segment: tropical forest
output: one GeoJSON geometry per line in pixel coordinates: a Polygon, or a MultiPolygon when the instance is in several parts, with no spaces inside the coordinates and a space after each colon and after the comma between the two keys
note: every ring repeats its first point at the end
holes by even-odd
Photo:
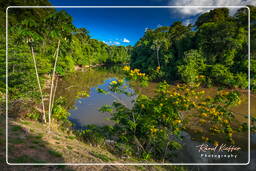
{"type": "MultiPolygon", "coordinates": [[[[157,170],[193,170],[194,166],[175,166],[181,163],[247,163],[250,159],[248,155],[256,152],[255,134],[256,125],[256,6],[249,6],[235,10],[227,8],[214,8],[200,14],[193,23],[185,24],[180,20],[174,21],[167,25],[161,25],[155,28],[148,28],[141,32],[141,37],[133,44],[111,44],[96,38],[90,29],[76,26],[74,17],[64,8],[20,8],[7,6],[52,6],[49,1],[37,1],[1,0],[0,5],[0,35],[0,162],[1,168],[13,170],[157,170]],[[101,163],[106,165],[92,165],[101,163]]],[[[214,167],[206,166],[201,168],[197,167],[201,170],[209,170],[214,167]]],[[[239,165],[231,170],[241,170],[239,165]]]]}

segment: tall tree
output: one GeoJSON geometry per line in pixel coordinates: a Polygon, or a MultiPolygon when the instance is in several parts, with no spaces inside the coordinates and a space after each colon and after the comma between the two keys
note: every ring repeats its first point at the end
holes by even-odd
{"type": "Polygon", "coordinates": [[[49,107],[48,112],[49,112],[48,116],[49,128],[50,130],[51,124],[52,106],[53,102],[52,102],[54,86],[55,75],[57,64],[58,59],[61,46],[61,41],[71,40],[72,32],[74,28],[74,27],[72,24],[72,18],[64,11],[59,11],[61,12],[56,12],[51,15],[45,19],[46,24],[47,22],[48,29],[46,30],[52,30],[49,32],[49,36],[54,40],[58,39],[58,42],[56,50],[56,55],[54,55],[55,59],[52,73],[51,86],[50,90],[49,103],[49,107]]]}
{"type": "Polygon", "coordinates": [[[17,27],[16,34],[18,35],[17,38],[18,41],[25,41],[28,45],[30,49],[33,60],[35,71],[36,76],[39,90],[40,91],[42,107],[43,115],[43,119],[46,124],[46,115],[45,110],[44,99],[42,89],[38,72],[38,69],[34,51],[34,48],[36,41],[40,40],[42,38],[40,34],[41,34],[38,28],[39,28],[39,26],[34,20],[30,19],[26,19],[24,20],[23,20],[18,28],[17,27]]]}

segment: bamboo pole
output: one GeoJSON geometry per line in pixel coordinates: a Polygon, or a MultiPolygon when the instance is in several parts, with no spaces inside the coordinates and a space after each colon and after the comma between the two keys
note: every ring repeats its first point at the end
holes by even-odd
{"type": "Polygon", "coordinates": [[[59,39],[58,44],[57,51],[54,65],[52,78],[51,83],[51,87],[49,101],[49,112],[48,119],[49,117],[48,125],[49,123],[48,127],[48,131],[50,131],[51,121],[52,107],[51,109],[52,97],[54,82],[55,74],[57,62],[59,54],[60,41],[59,39]]]}
{"type": "Polygon", "coordinates": [[[43,94],[41,86],[39,77],[37,67],[35,56],[33,47],[31,46],[30,45],[33,60],[34,64],[35,71],[36,73],[37,81],[41,97],[41,100],[43,112],[43,119],[46,124],[46,116],[44,103],[43,94]]]}
{"type": "Polygon", "coordinates": [[[55,83],[54,91],[52,100],[51,109],[52,110],[53,109],[54,101],[56,93],[58,82],[58,78],[57,76],[55,83]]]}

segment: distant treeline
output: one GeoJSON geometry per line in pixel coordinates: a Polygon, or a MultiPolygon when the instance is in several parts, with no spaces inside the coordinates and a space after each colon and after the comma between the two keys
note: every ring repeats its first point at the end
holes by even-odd
{"type": "MultiPolygon", "coordinates": [[[[187,26],[183,25],[182,22],[176,22],[169,26],[165,26],[154,29],[148,29],[140,40],[135,45],[131,58],[131,66],[134,68],[139,68],[144,72],[146,72],[154,76],[158,66],[158,76],[154,79],[163,79],[171,81],[181,81],[186,83],[195,82],[201,74],[206,86],[216,85],[221,86],[247,88],[248,86],[248,13],[248,9],[244,8],[240,9],[233,15],[229,15],[229,9],[225,8],[219,8],[200,15],[194,23],[187,26]]],[[[256,89],[256,7],[249,5],[251,13],[251,85],[252,89],[256,89]]]]}
{"type": "MultiPolygon", "coordinates": [[[[212,10],[199,16],[195,24],[186,26],[180,22],[176,22],[169,26],[165,26],[154,29],[148,29],[142,38],[138,41],[134,47],[128,46],[111,46],[90,37],[89,32],[86,28],[76,28],[72,23],[72,17],[63,10],[47,9],[42,8],[22,9],[14,9],[10,8],[8,12],[8,32],[9,38],[8,65],[9,91],[13,98],[28,97],[39,97],[34,65],[33,58],[33,53],[37,64],[38,71],[42,85],[52,72],[56,57],[59,56],[56,71],[57,75],[64,75],[69,72],[72,72],[77,65],[81,67],[96,64],[106,64],[125,63],[130,62],[133,68],[138,68],[147,73],[155,80],[179,81],[187,83],[194,82],[200,77],[204,77],[203,81],[206,86],[217,85],[229,87],[234,87],[247,88],[248,84],[248,39],[248,10],[244,8],[239,10],[232,16],[229,15],[229,10],[225,8],[220,8],[212,10]]],[[[34,6],[39,5],[43,6],[52,4],[46,1],[30,1],[26,0],[22,1],[15,0],[7,1],[3,0],[0,4],[1,8],[0,13],[0,22],[2,23],[0,27],[0,91],[5,92],[5,8],[10,5],[15,6],[29,5],[34,6]]],[[[251,12],[251,88],[256,90],[256,7],[250,6],[251,12]]]]}

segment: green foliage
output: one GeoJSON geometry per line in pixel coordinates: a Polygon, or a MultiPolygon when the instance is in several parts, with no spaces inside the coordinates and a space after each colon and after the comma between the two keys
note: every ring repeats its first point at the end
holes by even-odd
{"type": "MultiPolygon", "coordinates": [[[[98,64],[111,63],[127,63],[129,60],[131,46],[124,47],[122,46],[111,46],[97,40],[90,38],[88,30],[81,28],[75,28],[72,22],[72,17],[63,10],[57,11],[54,9],[9,9],[9,34],[9,53],[8,57],[9,85],[9,99],[29,98],[39,102],[40,96],[38,88],[32,56],[32,49],[33,49],[35,56],[41,84],[43,89],[44,89],[46,77],[44,76],[51,74],[54,66],[56,50],[58,45],[58,41],[60,41],[59,55],[56,71],[57,75],[62,76],[74,71],[76,65],[81,67],[98,64]]],[[[1,56],[0,61],[0,87],[0,91],[5,91],[5,61],[3,56],[1,56]]],[[[3,55],[4,55],[5,43],[4,36],[1,36],[0,41],[0,49],[3,55]]],[[[15,1],[13,4],[22,4],[15,1]]],[[[2,29],[1,35],[4,34],[2,29]]]]}
{"type": "Polygon", "coordinates": [[[104,105],[98,110],[101,112],[106,112],[111,113],[113,110],[111,105],[104,105]]]}
{"type": "Polygon", "coordinates": [[[211,142],[215,144],[219,142],[214,142],[208,139],[209,134],[209,132],[211,136],[216,135],[221,135],[228,141],[234,144],[235,143],[233,139],[233,134],[235,131],[234,125],[233,127],[232,122],[234,119],[234,113],[229,110],[230,106],[233,106],[241,103],[241,101],[239,93],[235,91],[231,92],[229,92],[221,90],[218,93],[215,97],[211,98],[205,98],[196,105],[196,108],[198,112],[197,115],[197,119],[198,118],[196,122],[204,128],[206,128],[205,132],[206,132],[204,136],[202,136],[202,140],[211,142]]]}
{"type": "MultiPolygon", "coordinates": [[[[206,130],[202,134],[202,140],[216,144],[217,142],[213,142],[209,140],[208,135],[219,135],[224,136],[226,141],[234,143],[233,137],[233,133],[239,131],[239,130],[232,125],[234,118],[234,114],[229,109],[230,107],[241,103],[239,92],[233,91],[228,92],[221,90],[213,98],[205,97],[204,92],[199,90],[200,83],[205,77],[200,75],[192,82],[182,85],[179,84],[171,88],[170,85],[162,81],[157,89],[154,96],[150,97],[143,95],[139,95],[134,102],[132,108],[129,108],[119,101],[113,102],[112,106],[108,105],[105,105],[99,110],[103,112],[109,112],[111,115],[111,120],[115,123],[109,133],[104,136],[115,140],[111,151],[120,155],[128,156],[132,155],[147,161],[153,159],[158,161],[169,160],[182,146],[178,140],[182,140],[181,131],[185,130],[191,123],[187,125],[187,121],[183,119],[182,114],[188,111],[192,111],[191,114],[194,118],[194,123],[206,130]]],[[[124,69],[129,80],[133,80],[142,81],[130,75],[130,72],[134,74],[134,70],[140,72],[136,69],[132,70],[125,65],[124,69]]],[[[109,89],[113,92],[122,93],[122,91],[115,91],[118,89],[122,89],[122,83],[115,81],[114,83],[110,82],[110,86],[114,85],[115,89],[109,89]]],[[[105,135],[95,129],[92,135],[101,136],[105,135]]],[[[87,137],[91,137],[87,134],[92,131],[89,129],[84,131],[86,136],[87,137]]],[[[196,51],[190,54],[198,54],[196,51]]]]}
{"type": "Polygon", "coordinates": [[[48,151],[50,155],[57,157],[62,157],[62,154],[61,153],[54,150],[50,150],[48,151]]]}
{"type": "Polygon", "coordinates": [[[105,162],[109,162],[114,160],[105,155],[97,152],[92,151],[91,154],[96,157],[100,159],[105,162]]]}
{"type": "Polygon", "coordinates": [[[35,113],[28,113],[27,112],[26,117],[32,120],[34,120],[39,121],[41,118],[41,114],[37,112],[33,112],[35,113]]]}
{"type": "Polygon", "coordinates": [[[22,127],[18,125],[14,126],[10,129],[15,132],[23,130],[22,129],[22,127]]]}
{"type": "MultiPolygon", "coordinates": [[[[149,77],[144,73],[140,72],[140,70],[139,69],[135,69],[133,70],[129,68],[131,67],[127,66],[124,66],[123,69],[125,75],[127,80],[138,81],[136,82],[140,83],[140,85],[144,87],[148,85],[148,83],[149,77]]],[[[119,88],[121,86],[119,85],[123,85],[124,82],[122,80],[118,80],[117,84],[114,84],[115,87],[119,88]]],[[[113,84],[111,85],[113,86],[113,84]]],[[[160,70],[160,67],[159,68],[160,70]]]]}
{"type": "Polygon", "coordinates": [[[79,98],[83,97],[84,98],[89,97],[89,94],[85,91],[81,91],[77,93],[77,97],[79,98]]]}
{"type": "Polygon", "coordinates": [[[214,82],[221,85],[221,84],[228,85],[232,85],[233,83],[233,74],[229,71],[228,67],[225,66],[221,64],[216,64],[211,67],[210,77],[214,80],[214,82]]]}
{"type": "Polygon", "coordinates": [[[52,118],[56,119],[57,121],[61,122],[62,127],[66,129],[70,128],[72,125],[73,124],[69,121],[68,116],[69,118],[70,114],[65,107],[66,103],[66,101],[63,97],[59,97],[55,102],[53,106],[52,113],[52,118]]]}
{"type": "Polygon", "coordinates": [[[243,73],[237,73],[234,77],[235,80],[234,87],[237,87],[235,86],[240,87],[246,89],[248,88],[248,80],[247,76],[248,78],[247,74],[243,73]]]}
{"type": "Polygon", "coordinates": [[[18,163],[45,163],[47,162],[39,159],[37,159],[33,158],[27,155],[23,155],[12,159],[10,159],[11,162],[18,163]]]}
{"type": "Polygon", "coordinates": [[[216,84],[229,86],[230,87],[237,87],[246,88],[248,87],[248,83],[247,74],[245,73],[241,73],[233,74],[233,73],[229,71],[228,67],[224,67],[226,66],[220,64],[216,64],[211,67],[210,77],[213,79],[216,84]]]}
{"type": "MultiPolygon", "coordinates": [[[[199,27],[199,28],[196,34],[198,48],[202,50],[208,64],[212,64],[219,63],[225,65],[229,67],[235,63],[234,59],[239,51],[245,46],[247,34],[244,28],[237,28],[237,27],[236,23],[232,22],[218,22],[214,23],[213,22],[209,23],[206,23],[199,27]]],[[[242,54],[245,55],[247,54],[242,54]]]]}
{"type": "MultiPolygon", "coordinates": [[[[186,26],[180,22],[176,22],[169,26],[165,26],[154,29],[148,29],[142,38],[137,42],[132,51],[131,60],[131,67],[140,69],[141,71],[146,73],[150,76],[152,80],[163,81],[161,80],[176,81],[181,81],[186,83],[195,82],[198,76],[202,75],[206,76],[203,82],[205,86],[219,85],[234,88],[247,88],[248,59],[248,42],[247,38],[248,34],[248,13],[246,8],[238,10],[234,16],[229,16],[229,10],[226,8],[217,8],[219,9],[214,9],[199,16],[195,24],[196,27],[192,28],[192,25],[186,26]],[[157,66],[161,68],[157,73],[156,70],[157,66]]],[[[251,24],[253,25],[251,28],[251,38],[252,46],[254,45],[256,32],[254,28],[256,17],[255,6],[250,6],[251,12],[251,24]]],[[[254,50],[252,50],[251,57],[251,70],[254,73],[254,68],[256,67],[254,50]]],[[[251,78],[254,78],[254,74],[251,74],[251,78]]]]}
{"type": "Polygon", "coordinates": [[[10,138],[9,141],[10,143],[15,144],[22,144],[26,142],[22,139],[20,138],[19,138],[10,138]]]}
{"type": "Polygon", "coordinates": [[[93,125],[88,125],[86,129],[82,130],[75,131],[76,136],[81,139],[81,140],[94,146],[103,146],[105,142],[104,131],[104,126],[103,128],[99,128],[93,125]]]}
{"type": "Polygon", "coordinates": [[[214,10],[209,11],[211,12],[205,13],[199,16],[195,24],[198,28],[199,27],[205,23],[214,22],[223,22],[229,20],[229,9],[225,8],[218,8],[214,10]]]}
{"type": "MultiPolygon", "coordinates": [[[[135,101],[132,109],[127,108],[125,105],[119,102],[113,102],[112,106],[102,106],[101,111],[111,113],[111,120],[113,120],[115,124],[111,130],[111,135],[116,141],[114,151],[117,153],[124,155],[134,155],[145,160],[148,160],[153,158],[157,160],[170,158],[176,150],[180,149],[181,145],[175,140],[181,138],[180,134],[183,127],[182,121],[180,115],[181,115],[180,110],[189,110],[192,106],[187,102],[179,103],[181,102],[176,103],[177,98],[183,97],[177,92],[172,93],[169,89],[169,84],[163,82],[156,91],[157,95],[153,97],[148,97],[140,94],[135,101]],[[169,137],[173,136],[173,139],[170,141],[169,137]]],[[[144,80],[133,75],[141,75],[138,69],[132,70],[128,67],[123,67],[129,80],[143,81],[144,80]]],[[[118,88],[122,89],[122,84],[115,81],[114,86],[116,89],[111,89],[111,91],[119,93],[123,91],[115,91],[118,88]]],[[[148,77],[144,73],[142,77],[148,77]]],[[[112,82],[109,86],[113,86],[112,82]]]]}
{"type": "Polygon", "coordinates": [[[55,102],[53,109],[53,117],[57,119],[57,120],[61,120],[65,119],[69,116],[68,112],[62,107],[65,106],[66,103],[64,98],[63,97],[59,97],[61,98],[58,98],[55,102]]]}
{"type": "Polygon", "coordinates": [[[201,54],[201,53],[196,50],[190,50],[185,53],[184,56],[183,60],[182,65],[177,66],[179,75],[180,75],[181,81],[185,82],[186,83],[191,83],[196,82],[199,75],[205,71],[206,66],[204,63],[204,59],[201,54]]]}

